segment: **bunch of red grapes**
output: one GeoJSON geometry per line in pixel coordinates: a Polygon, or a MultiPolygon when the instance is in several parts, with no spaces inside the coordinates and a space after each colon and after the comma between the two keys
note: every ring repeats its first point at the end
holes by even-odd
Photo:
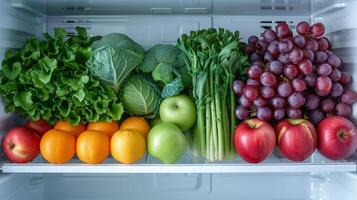
{"type": "Polygon", "coordinates": [[[342,61],[337,55],[330,51],[331,47],[331,42],[324,36],[325,28],[322,23],[317,23],[310,26],[308,22],[303,21],[298,24],[296,28],[298,35],[294,36],[292,31],[286,23],[280,23],[275,27],[275,31],[270,29],[265,30],[261,39],[255,36],[249,37],[246,47],[246,51],[249,55],[251,65],[247,73],[249,79],[245,82],[238,80],[234,82],[233,88],[236,94],[239,98],[239,105],[236,109],[236,114],[237,118],[242,120],[253,117],[266,121],[274,120],[279,121],[284,118],[297,118],[308,117],[312,123],[316,124],[327,115],[338,115],[347,117],[352,114],[352,104],[357,101],[357,93],[352,90],[345,87],[352,82],[352,76],[345,72],[341,72],[342,61]]]}

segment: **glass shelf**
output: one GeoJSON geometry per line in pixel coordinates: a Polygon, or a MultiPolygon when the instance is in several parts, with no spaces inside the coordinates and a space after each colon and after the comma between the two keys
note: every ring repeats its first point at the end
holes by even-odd
{"type": "Polygon", "coordinates": [[[163,164],[158,160],[147,155],[145,158],[134,164],[121,164],[109,157],[104,163],[94,165],[81,163],[78,159],[74,159],[70,162],[65,164],[50,164],[48,163],[40,157],[31,163],[19,164],[5,162],[1,164],[2,173],[273,173],[296,172],[356,172],[356,163],[354,162],[344,160],[334,161],[324,158],[319,154],[316,151],[311,157],[303,162],[293,162],[283,158],[275,154],[271,156],[263,162],[258,164],[250,164],[245,162],[239,158],[227,161],[209,162],[199,158],[186,155],[175,164],[163,164]]]}

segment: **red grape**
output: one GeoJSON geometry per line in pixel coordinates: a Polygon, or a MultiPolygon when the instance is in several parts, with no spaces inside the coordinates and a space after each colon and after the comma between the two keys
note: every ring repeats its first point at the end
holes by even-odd
{"type": "Polygon", "coordinates": [[[275,31],[274,31],[270,29],[266,29],[263,34],[265,41],[270,42],[271,42],[276,39],[276,35],[275,31]]]}
{"type": "Polygon", "coordinates": [[[298,70],[296,66],[297,65],[289,64],[284,68],[284,75],[289,78],[292,79],[296,77],[298,73],[298,70]]]}
{"type": "Polygon", "coordinates": [[[311,62],[309,60],[305,59],[301,61],[298,65],[299,69],[303,74],[307,75],[312,73],[313,71],[313,66],[311,62]]]}
{"type": "Polygon", "coordinates": [[[273,73],[269,72],[265,72],[261,75],[260,79],[261,83],[265,86],[271,87],[275,85],[277,81],[277,79],[275,75],[273,73]]]}
{"type": "Polygon", "coordinates": [[[317,67],[317,73],[320,75],[328,76],[329,75],[332,73],[332,68],[329,64],[325,63],[322,64],[317,67]]]}
{"type": "Polygon", "coordinates": [[[260,39],[256,36],[253,35],[248,38],[248,43],[250,44],[254,44],[255,45],[259,40],[260,39]]]}
{"type": "Polygon", "coordinates": [[[315,23],[317,24],[313,24],[310,29],[310,32],[313,37],[321,37],[325,32],[325,28],[323,24],[321,23],[315,23]]]}
{"type": "Polygon", "coordinates": [[[330,95],[333,97],[337,97],[341,96],[344,90],[342,85],[340,83],[334,82],[332,85],[330,95]]]}
{"type": "Polygon", "coordinates": [[[279,42],[275,40],[271,42],[268,46],[268,47],[267,51],[272,55],[276,57],[277,55],[278,57],[279,51],[278,46],[279,42]]]}
{"type": "Polygon", "coordinates": [[[302,116],[301,110],[297,108],[288,108],[287,110],[287,114],[289,118],[298,119],[296,118],[301,118],[302,116]]]}
{"type": "Polygon", "coordinates": [[[280,82],[280,84],[278,86],[277,90],[278,94],[282,97],[288,97],[292,92],[292,88],[289,82],[283,81],[285,82],[280,82]]]}
{"type": "Polygon", "coordinates": [[[262,57],[255,52],[253,52],[250,56],[250,62],[252,63],[258,61],[262,61],[263,60],[262,57]]]}
{"type": "Polygon", "coordinates": [[[294,36],[293,39],[293,44],[298,48],[302,49],[305,45],[306,41],[304,37],[300,35],[296,35],[298,36],[294,36]]]}
{"type": "Polygon", "coordinates": [[[287,53],[291,51],[293,47],[293,45],[291,41],[286,39],[281,41],[280,41],[278,45],[279,52],[282,53],[287,53]]]}
{"type": "Polygon", "coordinates": [[[320,75],[322,76],[317,77],[316,83],[315,86],[317,89],[318,90],[325,92],[330,92],[332,86],[332,82],[330,78],[326,76],[320,75]]]}
{"type": "Polygon", "coordinates": [[[279,23],[276,27],[276,32],[278,37],[281,38],[285,38],[290,36],[291,35],[291,31],[288,24],[284,22],[283,23],[279,23]]]}
{"type": "Polygon", "coordinates": [[[251,79],[249,78],[246,83],[246,85],[250,85],[258,87],[260,86],[260,81],[258,80],[251,79]]]}
{"type": "Polygon", "coordinates": [[[310,112],[309,113],[309,121],[315,125],[316,126],[321,120],[325,118],[325,117],[324,113],[320,110],[314,110],[310,112]]]}
{"type": "Polygon", "coordinates": [[[250,55],[251,54],[255,51],[255,46],[251,44],[247,44],[245,47],[245,52],[250,55]]]}
{"type": "Polygon", "coordinates": [[[357,93],[352,90],[344,90],[344,85],[347,89],[349,84],[353,81],[350,73],[340,71],[339,67],[343,65],[342,60],[335,54],[331,50],[331,44],[328,38],[324,37],[325,28],[323,24],[319,23],[310,26],[308,22],[302,21],[295,27],[299,35],[294,36],[288,24],[284,22],[280,23],[275,27],[275,31],[268,29],[264,31],[261,39],[255,36],[249,37],[248,43],[245,47],[245,51],[249,56],[251,65],[247,72],[248,78],[247,82],[237,81],[233,82],[233,89],[235,93],[239,98],[240,105],[236,109],[236,114],[238,119],[245,119],[254,116],[265,121],[274,120],[278,121],[286,117],[295,118],[305,117],[305,114],[309,117],[311,122],[315,125],[325,117],[331,115],[351,116],[352,112],[352,104],[357,101],[357,93]]]}
{"type": "Polygon", "coordinates": [[[321,103],[321,110],[326,113],[329,113],[334,111],[335,109],[335,105],[333,100],[326,98],[328,99],[323,99],[321,103]]]}
{"type": "Polygon", "coordinates": [[[260,40],[255,44],[255,47],[256,53],[260,54],[258,55],[263,55],[267,49],[268,44],[267,43],[266,41],[260,40]]]}
{"type": "Polygon", "coordinates": [[[305,99],[303,95],[302,94],[298,92],[295,92],[291,94],[288,98],[288,102],[289,106],[293,108],[298,108],[305,104],[305,99]]]}
{"type": "Polygon", "coordinates": [[[289,54],[287,53],[285,54],[279,54],[278,59],[281,63],[286,64],[289,62],[289,54]]]}
{"type": "Polygon", "coordinates": [[[292,85],[295,91],[300,92],[302,92],[306,89],[307,85],[306,87],[306,82],[302,79],[295,79],[292,81],[292,85]]]}
{"type": "Polygon", "coordinates": [[[269,121],[271,120],[273,116],[271,115],[273,115],[272,110],[268,107],[259,107],[257,111],[257,118],[262,120],[265,121],[269,121]]]}
{"type": "Polygon", "coordinates": [[[233,82],[233,90],[235,93],[235,94],[239,96],[243,94],[243,90],[245,86],[245,83],[244,82],[240,80],[237,80],[233,82]]]}
{"type": "Polygon", "coordinates": [[[352,76],[349,74],[345,72],[342,72],[341,74],[341,78],[339,82],[344,85],[352,83],[352,76]]]}
{"type": "Polygon", "coordinates": [[[267,100],[261,97],[259,97],[253,101],[253,104],[258,107],[263,107],[267,104],[267,100]]]}
{"type": "Polygon", "coordinates": [[[244,97],[244,95],[242,95],[239,99],[239,103],[245,107],[249,108],[250,107],[253,105],[253,102],[244,97]]]}
{"type": "Polygon", "coordinates": [[[315,110],[319,105],[320,101],[318,96],[314,94],[308,94],[306,97],[305,108],[309,110],[315,110]]]}
{"type": "Polygon", "coordinates": [[[274,115],[274,119],[278,121],[282,120],[285,116],[285,109],[275,109],[273,115],[274,115]]]}
{"type": "Polygon", "coordinates": [[[329,63],[332,67],[337,68],[341,66],[342,65],[342,61],[341,60],[338,56],[334,54],[330,54],[328,57],[328,61],[327,59],[328,65],[329,63]]]}
{"type": "Polygon", "coordinates": [[[248,119],[249,115],[249,111],[248,108],[245,107],[241,105],[240,105],[236,108],[235,113],[236,117],[241,120],[243,120],[248,119]]]}
{"type": "Polygon", "coordinates": [[[289,55],[289,59],[292,63],[297,64],[303,59],[304,55],[303,56],[303,51],[299,49],[296,48],[292,50],[289,55]]]}
{"type": "Polygon", "coordinates": [[[347,117],[351,115],[352,113],[352,109],[350,105],[343,103],[338,103],[335,108],[335,111],[337,115],[347,117]]]}
{"type": "Polygon", "coordinates": [[[316,88],[315,89],[315,93],[319,96],[323,97],[329,95],[330,91],[326,91],[320,90],[316,88]]]}
{"type": "Polygon", "coordinates": [[[321,37],[323,38],[318,38],[317,41],[319,46],[319,50],[324,51],[328,51],[326,50],[330,49],[331,45],[329,41],[326,37],[321,37]]]}
{"type": "Polygon", "coordinates": [[[336,82],[341,80],[341,75],[342,77],[341,71],[337,69],[333,69],[330,75],[329,76],[331,80],[332,81],[336,82]]]}
{"type": "Polygon", "coordinates": [[[349,89],[345,91],[344,91],[341,97],[341,102],[348,104],[352,104],[356,102],[357,100],[357,93],[354,91],[349,89]]]}
{"type": "Polygon", "coordinates": [[[314,62],[318,64],[326,62],[328,58],[328,55],[323,51],[317,51],[315,54],[315,58],[314,62]]]}
{"type": "Polygon", "coordinates": [[[282,74],[283,70],[283,66],[282,63],[281,63],[278,61],[273,61],[268,64],[269,71],[277,75],[278,75],[282,74]]]}
{"type": "Polygon", "coordinates": [[[301,35],[304,36],[309,34],[310,32],[310,27],[309,23],[305,21],[302,21],[298,23],[296,27],[297,32],[301,35]]]}
{"type": "Polygon", "coordinates": [[[252,101],[258,98],[259,96],[259,92],[256,86],[250,85],[248,85],[244,88],[243,93],[243,94],[247,99],[252,101]]]}
{"type": "Polygon", "coordinates": [[[306,76],[305,77],[305,82],[306,82],[308,86],[313,87],[314,87],[316,82],[317,76],[314,74],[310,74],[306,76]]]}
{"type": "Polygon", "coordinates": [[[314,55],[313,51],[309,50],[303,50],[304,57],[310,61],[311,62],[315,61],[314,60],[314,55]]]}
{"type": "Polygon", "coordinates": [[[274,56],[268,52],[267,51],[264,55],[264,61],[266,62],[270,62],[274,60],[274,56]]]}
{"type": "Polygon", "coordinates": [[[308,50],[310,50],[314,52],[318,50],[318,44],[316,40],[308,40],[305,45],[305,48],[308,50]]]}
{"type": "Polygon", "coordinates": [[[261,74],[263,73],[263,70],[257,65],[253,65],[249,68],[248,73],[248,77],[252,79],[258,80],[259,79],[261,74]]]}
{"type": "Polygon", "coordinates": [[[273,88],[269,87],[264,87],[266,86],[262,87],[260,92],[261,96],[267,99],[269,99],[275,96],[275,92],[273,88]]]}
{"type": "Polygon", "coordinates": [[[276,109],[280,108],[284,108],[286,103],[285,99],[281,97],[273,97],[275,98],[271,99],[271,105],[276,109]]]}

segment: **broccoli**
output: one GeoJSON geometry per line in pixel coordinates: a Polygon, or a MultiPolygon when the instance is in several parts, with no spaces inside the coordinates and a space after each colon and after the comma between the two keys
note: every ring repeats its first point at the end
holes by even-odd
{"type": "Polygon", "coordinates": [[[178,48],[174,46],[170,45],[159,44],[151,48],[146,52],[144,60],[138,68],[142,72],[151,74],[152,78],[162,86],[162,97],[164,98],[170,96],[179,94],[185,87],[189,87],[191,84],[191,80],[190,76],[187,71],[183,57],[183,52],[178,48]]]}

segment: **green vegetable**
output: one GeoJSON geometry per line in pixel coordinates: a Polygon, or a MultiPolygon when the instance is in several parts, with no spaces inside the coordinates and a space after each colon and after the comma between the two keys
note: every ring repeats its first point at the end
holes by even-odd
{"type": "Polygon", "coordinates": [[[98,37],[92,38],[87,36],[85,28],[76,28],[78,34],[65,40],[67,34],[64,29],[55,29],[55,34],[53,37],[46,33],[44,34],[45,40],[41,41],[36,38],[29,39],[22,48],[16,51],[8,51],[2,63],[2,70],[0,70],[0,94],[2,98],[6,112],[17,112],[24,116],[33,120],[37,120],[41,118],[52,124],[59,120],[66,120],[73,124],[77,124],[81,121],[85,122],[92,121],[104,121],[119,120],[123,112],[123,108],[113,90],[102,84],[92,75],[85,65],[87,60],[91,57],[93,51],[89,47],[98,37]]]}
{"type": "Polygon", "coordinates": [[[143,48],[138,44],[132,40],[127,36],[123,34],[117,33],[112,33],[95,42],[91,46],[91,48],[94,49],[93,56],[88,60],[87,65],[94,75],[105,82],[109,86],[114,88],[114,91],[118,94],[122,84],[125,80],[135,68],[143,61],[145,52],[143,48]]]}
{"type": "Polygon", "coordinates": [[[125,111],[131,114],[136,115],[143,115],[147,117],[151,118],[155,117],[158,112],[161,100],[160,97],[160,93],[157,87],[153,81],[146,77],[140,74],[134,74],[125,82],[123,86],[121,91],[122,93],[121,98],[125,111]]]}
{"type": "Polygon", "coordinates": [[[224,29],[205,29],[207,30],[191,31],[190,35],[184,34],[178,41],[178,46],[186,55],[185,59],[188,69],[189,74],[191,75],[193,86],[191,94],[195,101],[197,112],[197,117],[195,126],[192,131],[191,138],[192,146],[194,153],[206,157],[209,161],[218,160],[222,160],[231,157],[233,150],[232,138],[236,121],[234,116],[235,102],[234,92],[232,90],[233,81],[236,77],[240,79],[245,79],[248,63],[248,59],[243,50],[245,45],[240,40],[238,31],[233,33],[224,29]]]}
{"type": "Polygon", "coordinates": [[[185,66],[184,58],[184,54],[180,49],[176,47],[171,45],[166,45],[160,44],[154,46],[146,52],[144,60],[139,67],[139,70],[146,73],[151,73],[154,80],[158,82],[163,89],[161,95],[164,98],[177,95],[183,91],[185,87],[190,87],[192,82],[190,77],[185,66]]]}

